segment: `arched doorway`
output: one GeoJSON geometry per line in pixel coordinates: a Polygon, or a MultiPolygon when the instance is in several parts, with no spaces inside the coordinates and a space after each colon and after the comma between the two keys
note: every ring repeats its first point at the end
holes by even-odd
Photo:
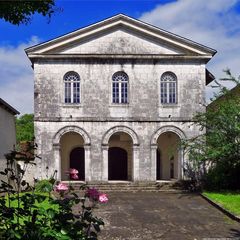
{"type": "MultiPolygon", "coordinates": [[[[84,148],[82,147],[77,147],[72,150],[70,154],[70,168],[79,170],[78,171],[78,180],[84,181],[85,179],[85,155],[84,148]]],[[[70,175],[70,179],[72,180],[76,180],[77,179],[72,179],[70,175]]]]}
{"type": "Polygon", "coordinates": [[[127,151],[119,147],[111,147],[110,149],[109,147],[108,158],[109,159],[108,166],[108,172],[109,180],[127,180],[128,178],[128,156],[127,151]]]}
{"type": "Polygon", "coordinates": [[[60,142],[61,166],[61,180],[85,180],[85,158],[84,141],[83,137],[79,134],[75,132],[67,132],[61,136],[60,142]],[[79,179],[70,179],[70,177],[68,173],[70,168],[74,168],[78,170],[79,174],[78,175],[79,179]]]}
{"type": "Polygon", "coordinates": [[[157,159],[156,166],[156,174],[157,180],[166,180],[177,179],[181,176],[179,176],[180,159],[180,139],[179,137],[176,133],[168,131],[170,132],[165,132],[160,135],[157,140],[156,161],[157,159]]]}
{"type": "Polygon", "coordinates": [[[132,180],[133,164],[133,143],[132,138],[126,133],[122,132],[118,132],[116,133],[115,133],[110,137],[108,145],[109,145],[108,154],[108,180],[120,180],[125,181],[132,180]]]}

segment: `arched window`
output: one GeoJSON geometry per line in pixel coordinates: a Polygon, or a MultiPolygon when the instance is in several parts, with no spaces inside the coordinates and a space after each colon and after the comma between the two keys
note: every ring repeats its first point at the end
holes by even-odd
{"type": "Polygon", "coordinates": [[[118,72],[114,74],[112,78],[112,102],[115,103],[119,103],[124,104],[128,103],[128,77],[126,73],[122,72],[118,72]]]}
{"type": "Polygon", "coordinates": [[[171,72],[166,72],[162,74],[161,79],[160,87],[161,103],[164,104],[176,104],[177,102],[177,78],[175,74],[171,72]]]}
{"type": "Polygon", "coordinates": [[[80,78],[78,74],[74,72],[69,72],[64,75],[65,92],[65,103],[80,103],[80,78]]]}

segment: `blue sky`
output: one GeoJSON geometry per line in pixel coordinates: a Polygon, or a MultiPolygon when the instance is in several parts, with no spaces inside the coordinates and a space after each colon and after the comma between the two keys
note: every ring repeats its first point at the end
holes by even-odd
{"type": "MultiPolygon", "coordinates": [[[[31,65],[24,52],[24,48],[56,37],[104,19],[119,13],[123,13],[177,34],[216,49],[218,53],[208,65],[208,69],[218,78],[224,76],[222,70],[229,66],[235,76],[240,74],[240,62],[239,58],[240,54],[240,0],[179,0],[175,1],[171,0],[104,0],[56,0],[56,6],[62,9],[54,14],[49,23],[47,19],[37,14],[33,16],[31,23],[26,26],[25,25],[15,26],[0,20],[0,66],[1,71],[0,86],[0,97],[8,102],[23,114],[33,112],[33,72],[30,65],[31,65]]],[[[206,88],[207,98],[209,98],[213,92],[211,88],[206,88]]]]}
{"type": "Polygon", "coordinates": [[[119,13],[123,13],[135,18],[139,18],[145,12],[150,11],[158,5],[166,4],[174,1],[170,0],[104,0],[106,1],[98,0],[57,0],[56,5],[59,9],[52,17],[48,24],[48,19],[38,14],[33,17],[30,25],[24,26],[26,25],[15,26],[5,22],[2,20],[0,23],[1,32],[5,33],[0,35],[0,45],[7,44],[15,46],[23,42],[30,40],[32,36],[37,36],[41,41],[45,41],[72,31],[77,29],[94,23],[119,13]]]}

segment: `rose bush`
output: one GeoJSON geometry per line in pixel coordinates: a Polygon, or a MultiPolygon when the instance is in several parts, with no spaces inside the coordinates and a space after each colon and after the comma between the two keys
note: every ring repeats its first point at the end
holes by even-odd
{"type": "MultiPolygon", "coordinates": [[[[62,182],[58,182],[52,177],[48,180],[43,180],[38,183],[38,191],[23,179],[29,164],[35,165],[34,160],[37,156],[33,154],[35,146],[29,142],[29,150],[30,154],[23,152],[13,151],[6,155],[7,163],[6,169],[0,173],[4,176],[6,180],[1,180],[0,190],[3,195],[0,198],[0,238],[3,239],[55,240],[86,239],[96,240],[101,227],[105,223],[92,213],[97,204],[107,202],[107,198],[106,194],[100,193],[97,189],[89,188],[83,184],[77,192],[69,184],[62,182]],[[40,191],[44,188],[44,192],[40,191]]],[[[78,178],[78,171],[75,169],[70,169],[68,173],[76,179],[78,178]]]]}
{"type": "Polygon", "coordinates": [[[59,183],[55,186],[55,190],[58,192],[63,192],[69,190],[68,185],[64,183],[61,182],[59,183]]]}

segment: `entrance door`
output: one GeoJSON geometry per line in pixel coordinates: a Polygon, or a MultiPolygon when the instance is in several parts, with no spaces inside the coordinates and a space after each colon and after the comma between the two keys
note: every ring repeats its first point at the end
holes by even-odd
{"type": "Polygon", "coordinates": [[[157,158],[157,162],[156,163],[157,167],[156,170],[157,168],[157,173],[156,174],[157,180],[161,180],[162,175],[161,172],[162,171],[161,166],[161,159],[160,152],[157,148],[156,152],[157,158]]]}
{"type": "Polygon", "coordinates": [[[108,153],[108,179],[111,180],[128,180],[128,158],[127,153],[124,149],[117,147],[110,147],[108,153]]]}
{"type": "Polygon", "coordinates": [[[72,168],[77,169],[79,173],[78,174],[79,179],[77,180],[85,180],[85,155],[84,148],[82,147],[77,147],[72,150],[70,154],[70,168],[72,168]]]}

